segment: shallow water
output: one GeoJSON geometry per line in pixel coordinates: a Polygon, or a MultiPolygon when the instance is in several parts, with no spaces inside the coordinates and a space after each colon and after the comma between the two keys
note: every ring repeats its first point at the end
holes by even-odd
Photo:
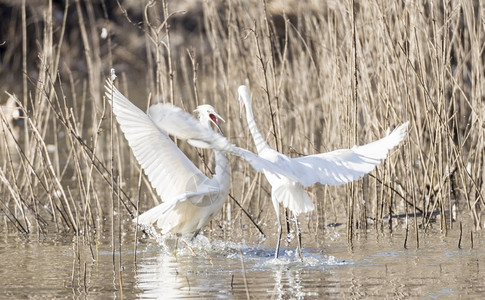
{"type": "Polygon", "coordinates": [[[116,246],[114,255],[109,234],[99,238],[98,246],[89,247],[82,242],[71,237],[51,237],[33,240],[14,234],[7,235],[0,239],[0,293],[1,297],[30,298],[36,297],[59,298],[65,297],[166,299],[179,298],[256,298],[269,297],[273,299],[344,298],[474,298],[485,294],[485,283],[482,278],[485,255],[481,236],[475,233],[473,250],[469,238],[462,238],[462,249],[458,248],[459,233],[457,229],[445,235],[435,232],[420,236],[420,248],[417,250],[410,234],[408,250],[403,247],[404,233],[379,234],[360,232],[350,248],[342,228],[327,229],[317,247],[304,237],[303,242],[308,245],[303,251],[304,261],[300,262],[293,248],[283,247],[279,259],[273,259],[272,240],[259,243],[230,242],[200,236],[188,246],[181,240],[158,241],[152,238],[138,237],[135,263],[133,231],[123,235],[121,250],[116,246]]]}

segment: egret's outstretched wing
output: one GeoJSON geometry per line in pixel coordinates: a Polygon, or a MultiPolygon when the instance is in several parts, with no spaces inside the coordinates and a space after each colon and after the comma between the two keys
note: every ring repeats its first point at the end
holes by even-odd
{"type": "Polygon", "coordinates": [[[106,96],[112,103],[113,111],[120,126],[136,158],[144,170],[151,183],[163,201],[168,201],[175,198],[179,195],[188,191],[195,191],[199,185],[203,183],[207,178],[184,154],[163,131],[159,129],[145,113],[138,108],[119,92],[109,79],[106,82],[106,96]]]}
{"type": "Polygon", "coordinates": [[[148,114],[155,124],[162,130],[181,139],[186,139],[191,145],[202,148],[209,148],[238,156],[249,162],[257,171],[261,171],[265,170],[276,175],[282,175],[292,179],[297,180],[293,172],[261,157],[247,150],[238,147],[229,142],[227,139],[209,128],[195,125],[200,123],[191,115],[181,109],[170,104],[157,104],[150,107],[148,114]]]}
{"type": "Polygon", "coordinates": [[[200,125],[200,122],[191,115],[180,108],[167,103],[159,103],[150,107],[148,111],[148,115],[153,122],[162,130],[181,139],[187,140],[190,144],[200,148],[207,148],[216,149],[225,152],[230,152],[234,146],[230,143],[226,139],[209,128],[200,125]]]}
{"type": "Polygon", "coordinates": [[[299,182],[305,186],[309,186],[317,182],[330,185],[338,185],[347,183],[357,179],[372,171],[387,155],[388,151],[399,144],[405,136],[409,122],[406,122],[395,129],[392,133],[381,139],[362,146],[355,146],[350,149],[341,149],[330,152],[291,159],[293,169],[300,177],[299,182]]]}

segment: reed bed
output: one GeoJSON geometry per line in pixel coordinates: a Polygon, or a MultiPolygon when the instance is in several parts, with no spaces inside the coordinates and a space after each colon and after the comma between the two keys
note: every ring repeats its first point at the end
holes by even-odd
{"type": "MultiPolygon", "coordinates": [[[[15,97],[24,117],[23,128],[15,127],[2,112],[0,212],[4,230],[40,236],[53,232],[76,234],[94,246],[102,231],[110,231],[114,253],[120,246],[123,231],[133,229],[132,217],[159,202],[131,153],[104,97],[104,81],[113,65],[117,69],[119,89],[142,109],[156,102],[170,102],[191,112],[200,103],[212,104],[225,119],[224,129],[228,139],[240,146],[255,151],[245,119],[240,119],[236,88],[243,83],[250,87],[258,126],[272,147],[290,156],[308,155],[370,142],[384,136],[387,130],[409,120],[410,126],[407,138],[374,172],[357,182],[341,187],[315,186],[309,189],[317,209],[303,219],[309,236],[317,236],[330,224],[345,223],[350,243],[358,230],[388,230],[397,226],[411,233],[419,247],[419,233],[437,225],[445,234],[458,221],[469,225],[468,230],[481,230],[483,226],[484,188],[483,156],[484,136],[483,80],[484,6],[477,1],[402,2],[362,1],[195,1],[121,1],[115,4],[75,0],[57,4],[46,0],[40,11],[24,1],[9,7],[12,14],[3,21],[6,40],[2,46],[1,85],[8,93],[1,98],[15,97]],[[21,42],[13,42],[15,35],[21,42]]],[[[243,207],[257,224],[274,223],[275,218],[266,181],[239,159],[231,158],[233,179],[231,194],[223,211],[209,226],[215,234],[229,239],[229,228],[254,227],[239,207],[243,207]]],[[[196,150],[183,143],[179,143],[190,158],[208,173],[212,167],[211,152],[196,150]]]]}

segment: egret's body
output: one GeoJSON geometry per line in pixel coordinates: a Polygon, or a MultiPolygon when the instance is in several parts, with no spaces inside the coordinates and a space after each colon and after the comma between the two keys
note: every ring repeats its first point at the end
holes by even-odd
{"type": "Polygon", "coordinates": [[[136,221],[141,225],[150,226],[156,223],[156,227],[160,229],[162,234],[172,233],[173,234],[194,234],[195,237],[199,232],[221,209],[229,193],[230,181],[230,169],[227,158],[222,152],[214,150],[216,165],[214,175],[204,183],[205,192],[196,191],[192,192],[182,192],[181,196],[171,201],[169,200],[147,211],[139,216],[136,221]]]}
{"type": "MultiPolygon", "coordinates": [[[[350,149],[342,149],[324,153],[295,158],[290,158],[274,150],[268,145],[259,131],[255,122],[248,89],[245,85],[238,88],[240,106],[246,106],[246,116],[249,128],[259,156],[278,165],[292,174],[291,178],[283,176],[276,176],[272,173],[264,172],[265,176],[272,187],[271,195],[278,222],[278,239],[274,258],[278,258],[282,228],[279,211],[280,203],[294,214],[297,227],[298,226],[297,215],[314,210],[313,202],[304,188],[317,183],[332,185],[340,185],[356,180],[373,170],[387,155],[388,151],[399,144],[405,136],[408,124],[407,122],[398,127],[390,134],[380,140],[361,146],[355,146],[350,149]]],[[[298,249],[301,258],[301,248],[300,231],[298,227],[298,249]]]]}
{"type": "MultiPolygon", "coordinates": [[[[162,234],[171,233],[187,234],[192,233],[196,236],[202,228],[221,210],[223,205],[229,194],[230,180],[230,168],[228,160],[225,154],[221,151],[214,149],[215,165],[215,172],[212,178],[199,179],[195,178],[188,178],[187,188],[181,190],[180,196],[174,201],[167,201],[149,210],[138,217],[137,222],[142,225],[149,226],[155,223],[160,230],[162,234]]],[[[200,124],[209,129],[211,121],[221,130],[217,122],[217,117],[221,119],[215,112],[212,106],[208,105],[201,105],[196,110],[199,115],[200,124]]],[[[200,176],[197,171],[193,176],[200,176]]]]}

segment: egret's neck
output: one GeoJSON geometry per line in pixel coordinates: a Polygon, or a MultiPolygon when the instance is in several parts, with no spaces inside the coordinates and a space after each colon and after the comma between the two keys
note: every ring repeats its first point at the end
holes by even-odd
{"type": "MultiPolygon", "coordinates": [[[[226,156],[223,152],[213,149],[215,161],[215,168],[214,172],[213,179],[220,183],[221,187],[224,189],[229,189],[230,183],[230,167],[229,162],[226,156]]],[[[203,118],[199,120],[203,126],[212,130],[211,127],[210,122],[208,118],[203,118]]]]}
{"type": "Polygon", "coordinates": [[[226,156],[223,152],[216,150],[212,150],[214,151],[215,161],[215,174],[213,175],[213,179],[215,179],[223,186],[229,188],[230,180],[231,176],[230,171],[230,167],[229,162],[226,156]]]}
{"type": "Polygon", "coordinates": [[[264,139],[256,125],[252,109],[251,102],[249,101],[245,101],[244,105],[246,106],[246,116],[249,128],[255,144],[258,153],[261,153],[265,148],[270,147],[264,139]]]}

